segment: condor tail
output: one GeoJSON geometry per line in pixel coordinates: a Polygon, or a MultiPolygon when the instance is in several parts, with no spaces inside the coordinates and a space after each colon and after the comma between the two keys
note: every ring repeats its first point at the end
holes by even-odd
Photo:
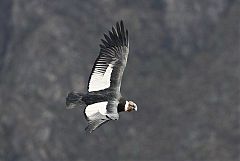
{"type": "Polygon", "coordinates": [[[71,109],[76,107],[78,106],[85,105],[85,103],[82,99],[84,95],[84,94],[76,92],[72,92],[68,93],[68,94],[66,98],[66,107],[67,109],[71,109]]]}

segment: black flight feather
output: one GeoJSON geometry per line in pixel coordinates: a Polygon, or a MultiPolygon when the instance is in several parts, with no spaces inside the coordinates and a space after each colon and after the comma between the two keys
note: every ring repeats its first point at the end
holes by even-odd
{"type": "MultiPolygon", "coordinates": [[[[109,32],[108,30],[108,34],[104,34],[104,39],[101,39],[102,43],[101,45],[100,43],[100,53],[96,60],[92,70],[92,72],[90,76],[89,81],[90,82],[92,74],[94,74],[95,69],[96,67],[96,71],[99,71],[103,74],[111,63],[113,70],[111,71],[110,82],[110,88],[116,89],[120,90],[121,80],[127,61],[128,53],[128,32],[125,28],[123,22],[124,21],[116,22],[116,26],[113,26],[109,32]],[[101,69],[98,65],[99,63],[103,64],[104,61],[106,65],[107,66],[102,66],[101,69]]],[[[92,82],[91,80],[91,84],[94,84],[93,80],[92,82]]],[[[91,89],[92,92],[95,89],[91,89]]],[[[98,82],[96,82],[97,86],[98,82]]],[[[89,90],[89,85],[88,88],[89,90]]]]}

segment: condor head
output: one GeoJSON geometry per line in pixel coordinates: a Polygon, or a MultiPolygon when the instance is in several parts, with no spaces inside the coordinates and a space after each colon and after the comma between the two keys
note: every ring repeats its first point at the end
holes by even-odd
{"type": "Polygon", "coordinates": [[[129,112],[133,111],[137,111],[137,105],[132,101],[126,101],[125,106],[125,111],[129,112]]]}

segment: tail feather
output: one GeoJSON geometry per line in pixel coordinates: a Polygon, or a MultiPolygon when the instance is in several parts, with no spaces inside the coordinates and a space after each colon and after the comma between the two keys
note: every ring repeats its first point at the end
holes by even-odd
{"type": "Polygon", "coordinates": [[[82,99],[84,95],[84,94],[76,92],[71,92],[67,95],[66,100],[66,107],[67,109],[71,109],[77,107],[79,105],[85,105],[85,103],[82,99]]]}

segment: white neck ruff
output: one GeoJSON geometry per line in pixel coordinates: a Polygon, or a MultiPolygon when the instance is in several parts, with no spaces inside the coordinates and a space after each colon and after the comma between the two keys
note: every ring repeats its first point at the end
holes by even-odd
{"type": "Polygon", "coordinates": [[[129,103],[129,101],[126,101],[124,110],[127,111],[128,111],[129,103]]]}

